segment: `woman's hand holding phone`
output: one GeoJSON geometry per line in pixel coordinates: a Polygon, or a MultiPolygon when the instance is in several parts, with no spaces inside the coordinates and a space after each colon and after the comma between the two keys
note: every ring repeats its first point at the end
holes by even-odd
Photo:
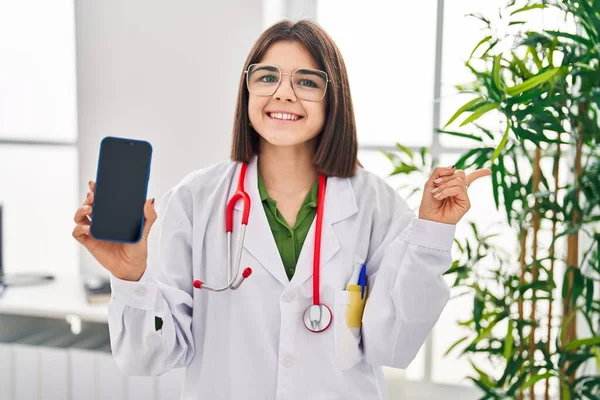
{"type": "Polygon", "coordinates": [[[77,211],[74,218],[76,225],[72,234],[75,239],[84,246],[97,261],[113,275],[120,279],[132,281],[138,281],[141,277],[146,269],[147,257],[147,240],[152,226],[157,217],[157,214],[154,208],[154,199],[147,200],[144,205],[144,215],[145,221],[141,240],[133,244],[98,240],[93,238],[90,234],[90,217],[92,214],[92,206],[94,197],[95,181],[90,181],[89,187],[90,191],[87,196],[82,205],[77,211]]]}

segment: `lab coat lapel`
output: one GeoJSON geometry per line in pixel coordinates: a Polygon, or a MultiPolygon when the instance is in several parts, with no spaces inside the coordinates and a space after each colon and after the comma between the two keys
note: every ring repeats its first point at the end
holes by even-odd
{"type": "MultiPolygon", "coordinates": [[[[340,250],[340,244],[336,235],[333,225],[357,213],[358,209],[356,202],[356,198],[349,178],[328,177],[327,181],[324,208],[325,208],[322,229],[320,264],[321,269],[325,268],[327,263],[340,250]]],[[[308,279],[313,276],[316,223],[317,218],[315,216],[301,250],[294,275],[286,291],[293,290],[302,284],[308,279]]]]}
{"type": "MultiPolygon", "coordinates": [[[[286,286],[289,282],[283,264],[266,216],[264,210],[260,197],[258,189],[257,172],[257,158],[255,155],[247,167],[245,183],[245,189],[249,196],[251,204],[249,218],[244,243],[244,248],[256,259],[279,281],[286,286]]],[[[234,193],[239,179],[240,167],[238,167],[234,181],[231,195],[234,193]]],[[[238,201],[234,207],[241,215],[242,209],[242,202],[238,201]]],[[[235,225],[233,230],[239,229],[239,225],[235,225]]],[[[240,270],[244,269],[247,265],[241,265],[240,270]]],[[[249,265],[252,269],[256,266],[249,265]]]]}

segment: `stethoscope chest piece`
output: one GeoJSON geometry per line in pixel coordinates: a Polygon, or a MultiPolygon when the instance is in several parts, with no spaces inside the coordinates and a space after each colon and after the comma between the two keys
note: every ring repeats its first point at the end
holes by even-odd
{"type": "Polygon", "coordinates": [[[312,332],[321,332],[325,330],[330,326],[332,319],[332,312],[326,305],[322,304],[315,304],[317,305],[312,305],[305,311],[303,320],[306,328],[312,332]]]}

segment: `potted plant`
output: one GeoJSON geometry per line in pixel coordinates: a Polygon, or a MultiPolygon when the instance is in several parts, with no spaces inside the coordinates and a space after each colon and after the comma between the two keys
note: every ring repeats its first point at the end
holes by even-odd
{"type": "MultiPolygon", "coordinates": [[[[477,15],[484,25],[482,36],[466,64],[474,76],[473,82],[458,86],[460,92],[473,98],[458,109],[439,133],[467,138],[473,142],[473,148],[461,156],[456,169],[490,167],[492,171],[492,194],[497,208],[501,208],[515,233],[515,242],[519,251],[517,259],[495,247],[490,240],[494,233],[479,232],[476,224],[472,224],[475,240],[456,240],[461,256],[446,273],[454,278],[454,287],[466,289],[474,295],[472,319],[457,322],[467,333],[449,348],[470,359],[474,370],[473,382],[482,390],[482,399],[533,398],[550,398],[551,385],[558,387],[561,399],[600,399],[600,378],[597,373],[587,373],[583,367],[593,361],[600,371],[600,302],[596,287],[600,278],[600,80],[600,0],[556,0],[519,2],[512,0],[499,11],[509,31],[499,36],[490,19],[477,15]],[[527,13],[558,9],[576,29],[571,31],[566,23],[559,29],[534,31],[523,29],[527,13]],[[486,113],[496,113],[503,125],[501,130],[489,129],[478,123],[486,113]],[[474,354],[484,354],[494,368],[490,370],[473,359],[474,354]],[[469,132],[452,127],[458,124],[476,128],[469,132]],[[540,240],[542,234],[552,238],[545,247],[540,240]],[[583,321],[583,332],[577,330],[577,320],[583,321]],[[557,251],[563,243],[566,251],[557,251]]],[[[400,145],[398,154],[387,153],[395,166],[395,175],[428,169],[422,152],[422,160],[400,145]]]]}

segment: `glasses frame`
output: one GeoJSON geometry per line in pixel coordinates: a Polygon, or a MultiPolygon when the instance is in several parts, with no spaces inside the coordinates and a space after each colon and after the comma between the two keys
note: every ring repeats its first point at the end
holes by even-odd
{"type": "Polygon", "coordinates": [[[291,86],[293,91],[296,98],[306,101],[315,102],[321,102],[326,95],[330,80],[328,78],[328,74],[324,71],[316,69],[308,68],[297,68],[294,72],[290,73],[283,73],[277,65],[269,64],[258,63],[254,63],[249,65],[247,69],[244,71],[247,90],[252,94],[249,87],[249,71],[253,66],[258,65],[263,65],[275,67],[279,72],[280,76],[280,80],[275,88],[272,93],[263,95],[253,94],[261,97],[267,97],[272,96],[276,93],[280,86],[283,80],[283,75],[289,75],[291,80],[291,86]],[[315,71],[323,73],[325,77],[325,87],[323,92],[323,96],[318,100],[307,100],[302,98],[298,96],[294,88],[293,79],[294,74],[300,70],[304,70],[315,71]]]}

